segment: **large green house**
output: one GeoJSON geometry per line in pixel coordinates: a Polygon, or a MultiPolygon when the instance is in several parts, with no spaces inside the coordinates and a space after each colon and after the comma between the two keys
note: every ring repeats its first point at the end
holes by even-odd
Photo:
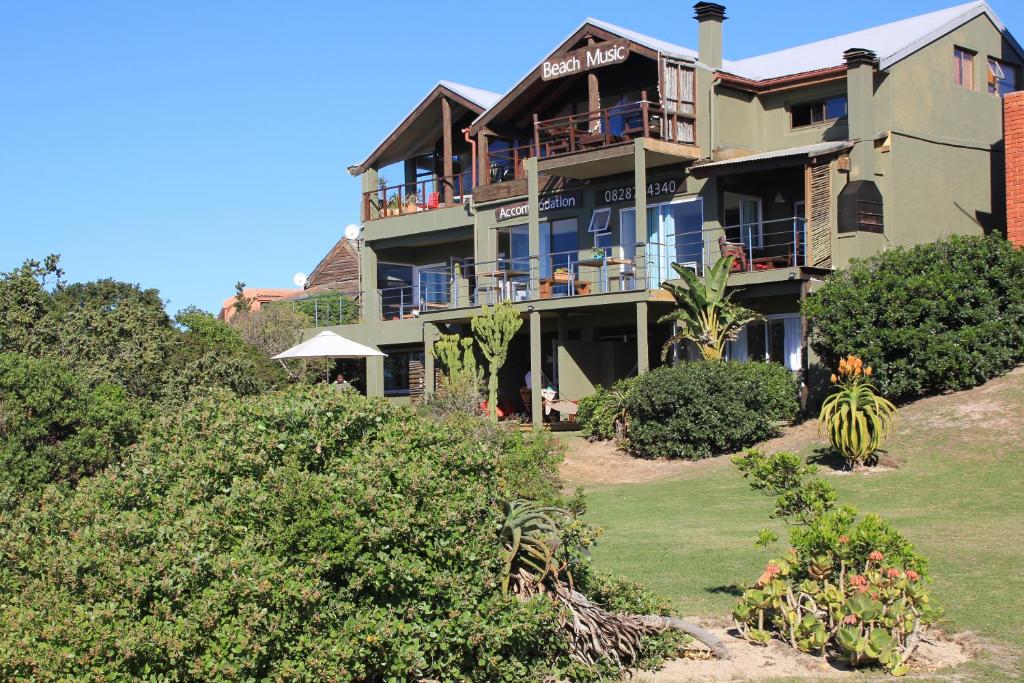
{"type": "Polygon", "coordinates": [[[1001,94],[1017,89],[1024,52],[985,2],[973,2],[751,58],[724,60],[724,6],[700,1],[694,6],[698,31],[697,50],[588,18],[503,95],[442,80],[351,173],[362,178],[361,231],[350,240],[358,255],[360,322],[333,328],[345,336],[380,349],[387,357],[366,362],[366,393],[410,400],[434,389],[433,341],[444,332],[468,332],[468,321],[485,304],[511,300],[526,319],[500,379],[502,409],[541,417],[541,388],[550,387],[571,401],[615,380],[661,364],[660,350],[671,329],[656,322],[673,304],[658,284],[674,275],[673,262],[701,274],[723,253],[736,256],[732,280],[745,304],[766,315],[729,346],[730,358],[776,361],[807,378],[809,360],[799,302],[831,272],[856,258],[957,233],[978,234],[1004,226],[1001,94]]]}

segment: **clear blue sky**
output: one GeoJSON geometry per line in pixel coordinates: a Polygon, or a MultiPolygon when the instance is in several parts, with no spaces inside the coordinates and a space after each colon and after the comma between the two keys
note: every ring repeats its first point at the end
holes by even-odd
{"type": "MultiPolygon", "coordinates": [[[[696,48],[696,27],[689,0],[647,2],[592,0],[588,3],[511,1],[447,3],[365,2],[184,2],[0,0],[0,271],[10,270],[26,258],[57,252],[73,282],[109,276],[160,289],[172,312],[190,304],[216,311],[240,278],[253,286],[286,287],[296,271],[310,271],[358,214],[358,181],[347,173],[440,78],[498,91],[507,89],[588,15],[696,48]]],[[[957,4],[954,0],[860,0],[854,3],[820,3],[810,12],[805,0],[726,2],[725,57],[741,58],[957,4]]],[[[1024,38],[1024,2],[997,0],[991,3],[1006,25],[1024,38]]]]}

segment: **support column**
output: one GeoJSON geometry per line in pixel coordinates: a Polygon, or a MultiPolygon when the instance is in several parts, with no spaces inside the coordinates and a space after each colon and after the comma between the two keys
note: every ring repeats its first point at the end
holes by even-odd
{"type": "Polygon", "coordinates": [[[360,273],[361,305],[361,320],[366,321],[379,321],[381,317],[379,294],[377,284],[377,255],[369,242],[363,240],[359,247],[360,273]]]}
{"type": "Polygon", "coordinates": [[[431,323],[425,323],[423,328],[424,340],[424,395],[428,396],[433,394],[435,390],[435,360],[433,352],[434,342],[437,338],[436,326],[431,323]]]}
{"type": "Polygon", "coordinates": [[[636,302],[637,347],[637,369],[638,375],[643,374],[649,371],[648,325],[648,302],[644,301],[636,302]]]}
{"type": "Polygon", "coordinates": [[[477,147],[478,163],[477,184],[481,186],[490,184],[490,164],[488,142],[485,132],[482,131],[477,134],[477,147]]]}
{"type": "MultiPolygon", "coordinates": [[[[537,158],[533,157],[524,161],[527,177],[528,199],[528,219],[529,251],[530,255],[539,257],[541,250],[541,241],[539,225],[539,180],[537,166],[537,158]]],[[[530,298],[537,298],[539,292],[540,264],[536,259],[530,258],[530,298]]]]}
{"type": "MultiPolygon", "coordinates": [[[[635,219],[636,241],[642,244],[648,243],[647,210],[646,153],[643,139],[636,139],[634,143],[634,171],[635,185],[634,189],[635,209],[635,219]]],[[[654,247],[658,254],[662,247],[654,247]]],[[[650,251],[652,247],[648,247],[645,252],[650,251]]],[[[655,268],[659,267],[654,263],[655,268]]]]}
{"type": "Polygon", "coordinates": [[[541,391],[543,384],[541,342],[541,320],[539,311],[530,311],[529,316],[530,329],[529,333],[530,355],[530,368],[532,384],[531,391],[531,408],[532,422],[534,429],[540,429],[543,425],[543,409],[541,391]]]}
{"type": "MultiPolygon", "coordinates": [[[[598,75],[593,69],[587,74],[588,96],[588,111],[595,112],[600,109],[600,97],[598,75]]],[[[591,116],[588,127],[591,132],[600,131],[601,127],[601,116],[599,113],[591,116]]],[[[596,41],[592,36],[588,40],[588,46],[594,45],[596,41]]]]}
{"type": "Polygon", "coordinates": [[[384,374],[383,357],[377,356],[375,357],[370,357],[366,359],[366,395],[372,397],[384,397],[384,374]]]}
{"type": "Polygon", "coordinates": [[[363,202],[362,207],[362,216],[361,220],[365,221],[375,219],[380,216],[381,202],[379,198],[378,185],[379,174],[377,169],[370,168],[360,175],[363,202]]]}
{"type": "Polygon", "coordinates": [[[443,139],[442,146],[444,183],[443,196],[445,205],[452,205],[454,198],[453,188],[451,182],[451,177],[453,174],[453,163],[452,126],[451,105],[449,101],[446,97],[441,97],[442,119],[443,139]]]}

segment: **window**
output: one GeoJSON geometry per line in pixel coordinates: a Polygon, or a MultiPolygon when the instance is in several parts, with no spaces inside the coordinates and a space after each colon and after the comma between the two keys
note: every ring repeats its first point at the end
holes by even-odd
{"type": "Polygon", "coordinates": [[[670,264],[675,262],[692,269],[699,274],[703,272],[703,205],[700,197],[647,206],[647,236],[636,234],[636,207],[620,209],[620,234],[624,258],[635,259],[637,254],[636,243],[644,243],[645,268],[648,272],[648,287],[657,290],[661,281],[675,276],[670,264]]]}
{"type": "Polygon", "coordinates": [[[969,90],[974,90],[974,53],[962,48],[954,48],[954,83],[969,90]]]}
{"type": "Polygon", "coordinates": [[[384,392],[386,396],[406,396],[410,394],[411,386],[411,365],[416,362],[423,364],[423,351],[398,351],[389,353],[384,360],[384,392]]]}
{"type": "Polygon", "coordinates": [[[760,249],[764,247],[764,235],[762,217],[762,198],[728,192],[724,192],[724,216],[726,237],[731,242],[744,244],[749,255],[754,249],[760,249]]]}
{"type": "Polygon", "coordinates": [[[541,277],[550,277],[553,270],[562,269],[573,272],[578,258],[578,248],[577,219],[571,218],[551,222],[543,221],[539,223],[541,259],[540,268],[541,277]]]}
{"type": "Polygon", "coordinates": [[[594,210],[591,219],[588,230],[591,233],[602,233],[607,232],[611,213],[611,208],[602,208],[594,210]]]}
{"type": "Polygon", "coordinates": [[[799,371],[802,367],[802,325],[800,315],[770,315],[764,320],[751,323],[742,329],[736,340],[729,342],[727,349],[727,355],[730,360],[745,361],[766,361],[780,363],[792,371],[799,371]]]}
{"type": "Polygon", "coordinates": [[[847,98],[844,94],[823,100],[790,106],[791,122],[791,127],[795,128],[833,121],[847,116],[847,98]]]}
{"type": "Polygon", "coordinates": [[[1016,67],[992,58],[988,58],[988,92],[993,95],[1002,96],[1016,90],[1016,67]]]}

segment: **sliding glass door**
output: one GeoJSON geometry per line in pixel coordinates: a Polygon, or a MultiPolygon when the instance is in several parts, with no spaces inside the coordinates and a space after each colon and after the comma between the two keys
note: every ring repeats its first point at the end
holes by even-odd
{"type": "MultiPolygon", "coordinates": [[[[652,205],[647,207],[647,230],[644,268],[647,272],[648,288],[657,288],[663,281],[675,277],[675,271],[670,267],[673,262],[692,269],[698,275],[703,275],[703,257],[704,249],[702,200],[697,197],[669,203],[652,205]]],[[[620,238],[627,258],[637,258],[635,245],[637,241],[635,207],[620,210],[620,238]]]]}

